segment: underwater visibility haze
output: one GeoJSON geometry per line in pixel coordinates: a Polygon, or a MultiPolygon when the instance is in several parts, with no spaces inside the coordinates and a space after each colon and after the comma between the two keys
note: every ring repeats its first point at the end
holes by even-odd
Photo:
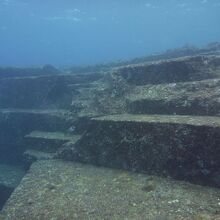
{"type": "Polygon", "coordinates": [[[124,220],[220,220],[220,27],[220,0],[66,0],[62,1],[54,0],[0,0],[0,220],[124,220]]]}
{"type": "Polygon", "coordinates": [[[49,63],[57,66],[68,65],[92,64],[127,59],[159,52],[173,48],[181,47],[186,45],[203,46],[208,43],[218,41],[220,34],[218,26],[220,18],[220,4],[218,0],[137,0],[114,0],[108,1],[96,0],[92,1],[86,0],[81,1],[79,0],[74,1],[66,0],[62,1],[56,0],[41,1],[13,0],[0,0],[0,66],[32,66],[41,65],[49,63]]]}

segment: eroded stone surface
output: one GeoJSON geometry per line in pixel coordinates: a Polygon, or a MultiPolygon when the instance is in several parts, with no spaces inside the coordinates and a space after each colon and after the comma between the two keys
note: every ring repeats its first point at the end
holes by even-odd
{"type": "Polygon", "coordinates": [[[168,84],[152,85],[138,86],[132,89],[132,93],[131,91],[126,97],[127,101],[127,108],[128,112],[133,113],[140,114],[166,114],[207,115],[219,115],[220,111],[220,79],[210,79],[208,80],[198,81],[182,83],[172,83],[168,84]]]}
{"type": "Polygon", "coordinates": [[[125,114],[123,115],[113,115],[94,118],[88,127],[87,131],[77,143],[65,149],[59,153],[58,157],[69,160],[76,160],[101,166],[105,166],[124,169],[133,170],[162,175],[169,175],[178,179],[183,179],[201,184],[220,186],[219,169],[220,165],[219,160],[220,153],[219,149],[220,141],[220,117],[188,116],[156,115],[131,115],[125,114]]]}
{"type": "Polygon", "coordinates": [[[154,84],[169,83],[179,82],[194,81],[215,78],[219,77],[220,61],[220,56],[196,56],[194,57],[179,58],[177,59],[160,61],[152,63],[153,64],[145,63],[147,64],[130,65],[126,67],[123,67],[118,70],[118,73],[130,83],[136,85],[154,84]]]}
{"type": "Polygon", "coordinates": [[[114,170],[75,163],[53,160],[48,161],[41,161],[33,164],[29,172],[23,179],[6,204],[1,214],[3,220],[9,220],[49,219],[64,219],[68,220],[79,219],[145,219],[153,220],[160,219],[180,219],[189,220],[196,219],[196,216],[202,215],[214,220],[219,218],[220,207],[219,205],[220,193],[218,189],[198,186],[183,182],[174,181],[169,179],[155,177],[142,174],[137,174],[119,170],[114,170]],[[150,190],[146,190],[153,181],[154,186],[150,190]]]}

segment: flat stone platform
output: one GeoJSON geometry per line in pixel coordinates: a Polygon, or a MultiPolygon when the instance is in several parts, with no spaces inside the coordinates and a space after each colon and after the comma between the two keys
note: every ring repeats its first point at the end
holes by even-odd
{"type": "Polygon", "coordinates": [[[167,124],[165,123],[174,124],[181,124],[197,126],[203,126],[220,127],[220,117],[212,116],[198,116],[178,115],[154,115],[134,114],[122,114],[118,115],[111,115],[94,118],[92,120],[102,121],[123,122],[131,122],[152,123],[162,123],[167,124]]]}
{"type": "Polygon", "coordinates": [[[78,140],[80,137],[80,135],[72,135],[60,132],[53,132],[37,131],[32,131],[31,133],[25,136],[26,138],[39,139],[53,140],[62,141],[70,141],[74,142],[78,140]]]}
{"type": "Polygon", "coordinates": [[[67,110],[59,109],[60,110],[54,109],[27,109],[11,108],[1,108],[0,111],[0,113],[21,113],[38,114],[67,114],[68,112],[67,110]]]}
{"type": "Polygon", "coordinates": [[[174,220],[211,219],[220,219],[220,190],[218,189],[193,185],[192,184],[174,180],[119,170],[98,167],[76,163],[57,160],[50,160],[48,161],[39,161],[33,164],[30,170],[13,193],[0,214],[0,219],[9,220],[50,219],[57,220],[63,219],[67,220],[82,219],[132,219],[147,219],[152,220],[165,219],[174,220]]]}

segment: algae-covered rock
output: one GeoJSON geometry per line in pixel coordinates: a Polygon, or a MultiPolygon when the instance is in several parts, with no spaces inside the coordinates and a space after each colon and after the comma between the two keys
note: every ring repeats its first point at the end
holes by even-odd
{"type": "Polygon", "coordinates": [[[146,64],[130,65],[126,67],[122,67],[118,70],[118,74],[124,78],[130,83],[136,85],[155,84],[168,83],[179,82],[194,81],[215,78],[219,77],[219,73],[218,71],[220,67],[220,57],[216,56],[194,56],[196,57],[191,57],[175,59],[171,60],[161,61],[150,64],[148,63],[146,64]]]}
{"type": "Polygon", "coordinates": [[[218,209],[219,190],[214,188],[205,187],[193,185],[185,182],[175,181],[168,178],[161,178],[154,176],[153,179],[157,186],[156,190],[148,192],[143,192],[142,188],[146,183],[148,175],[106,168],[71,162],[56,160],[45,160],[34,163],[25,177],[9,199],[0,214],[3,220],[38,219],[64,219],[68,220],[89,219],[126,219],[130,220],[139,219],[162,220],[166,219],[173,220],[193,220],[193,217],[201,213],[206,216],[210,216],[211,220],[218,220],[216,212],[218,209]]]}
{"type": "Polygon", "coordinates": [[[215,178],[216,173],[219,172],[219,158],[220,120],[218,117],[188,116],[149,115],[112,115],[92,119],[87,131],[77,143],[71,147],[67,148],[59,153],[59,157],[68,160],[75,160],[83,162],[95,164],[101,166],[105,166],[145,172],[162,175],[171,176],[178,179],[182,179],[201,184],[219,186],[218,178],[215,178]]]}

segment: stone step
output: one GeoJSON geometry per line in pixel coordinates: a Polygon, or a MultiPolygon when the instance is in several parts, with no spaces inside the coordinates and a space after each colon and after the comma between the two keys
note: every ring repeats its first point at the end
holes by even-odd
{"type": "Polygon", "coordinates": [[[220,56],[194,56],[190,57],[177,58],[150,63],[145,63],[133,65],[130,65],[116,69],[116,73],[126,79],[128,83],[135,85],[157,84],[166,83],[182,82],[191,81],[202,80],[206,79],[217,78],[220,76],[219,72],[220,66],[220,56]]]}
{"type": "Polygon", "coordinates": [[[132,114],[161,114],[194,115],[220,115],[220,79],[211,79],[209,80],[197,81],[193,82],[183,83],[178,83],[155,85],[139,86],[133,89],[132,93],[128,94],[126,98],[127,102],[127,111],[132,114]]]}
{"type": "Polygon", "coordinates": [[[29,169],[32,163],[38,160],[49,160],[54,158],[56,154],[55,153],[51,153],[45,152],[30,149],[26,150],[23,154],[23,163],[26,170],[30,170],[29,169]]]}
{"type": "Polygon", "coordinates": [[[25,143],[27,149],[33,149],[39,151],[52,153],[56,152],[59,148],[61,148],[63,144],[69,142],[73,143],[73,144],[79,140],[81,136],[80,135],[76,135],[59,132],[55,132],[37,131],[32,131],[31,133],[25,136],[25,143]]]}
{"type": "Polygon", "coordinates": [[[173,124],[190,125],[195,126],[216,127],[220,127],[220,117],[210,116],[198,116],[178,115],[146,115],[140,114],[142,115],[126,114],[122,114],[120,115],[111,115],[94,118],[91,120],[94,122],[101,122],[105,123],[106,122],[121,123],[125,123],[129,122],[134,123],[154,123],[158,124],[159,123],[169,124],[173,124]]]}
{"type": "Polygon", "coordinates": [[[60,116],[65,115],[69,113],[69,111],[64,109],[29,109],[13,108],[0,108],[0,113],[3,114],[30,114],[47,115],[51,115],[60,116]]]}
{"type": "Polygon", "coordinates": [[[95,118],[91,120],[86,132],[78,142],[72,147],[64,149],[57,157],[69,160],[76,160],[97,165],[145,172],[152,174],[171,176],[177,179],[182,179],[200,184],[209,185],[220,187],[220,117],[207,116],[151,115],[133,115],[126,114],[122,115],[113,115],[95,118]]]}
{"type": "Polygon", "coordinates": [[[24,157],[28,159],[26,160],[33,161],[40,160],[44,160],[53,159],[53,158],[55,155],[55,153],[50,153],[34,150],[28,149],[30,150],[26,150],[24,153],[24,157]]]}
{"type": "Polygon", "coordinates": [[[177,219],[219,219],[219,203],[220,193],[219,189],[198,186],[184,182],[176,181],[170,179],[129,172],[120,170],[110,169],[75,163],[56,160],[45,160],[34,163],[25,177],[13,193],[1,212],[0,215],[4,220],[37,219],[69,219],[73,220],[84,219],[126,219],[130,220],[137,219],[149,219],[153,220],[162,219],[168,219],[172,220],[177,219]]]}
{"type": "Polygon", "coordinates": [[[97,86],[97,83],[74,83],[72,84],[68,84],[67,87],[71,89],[78,89],[85,88],[89,88],[97,86]]]}
{"type": "Polygon", "coordinates": [[[0,211],[6,201],[10,196],[13,191],[18,185],[25,174],[25,172],[21,167],[8,165],[6,164],[0,164],[0,211]]]}
{"type": "Polygon", "coordinates": [[[40,109],[0,109],[0,160],[7,163],[11,161],[17,163],[21,163],[23,159],[23,153],[25,149],[24,142],[23,140],[25,135],[29,134],[31,131],[36,130],[49,131],[53,132],[54,131],[67,132],[71,128],[72,128],[76,119],[67,111],[63,110],[44,109],[38,110],[40,109]]]}

